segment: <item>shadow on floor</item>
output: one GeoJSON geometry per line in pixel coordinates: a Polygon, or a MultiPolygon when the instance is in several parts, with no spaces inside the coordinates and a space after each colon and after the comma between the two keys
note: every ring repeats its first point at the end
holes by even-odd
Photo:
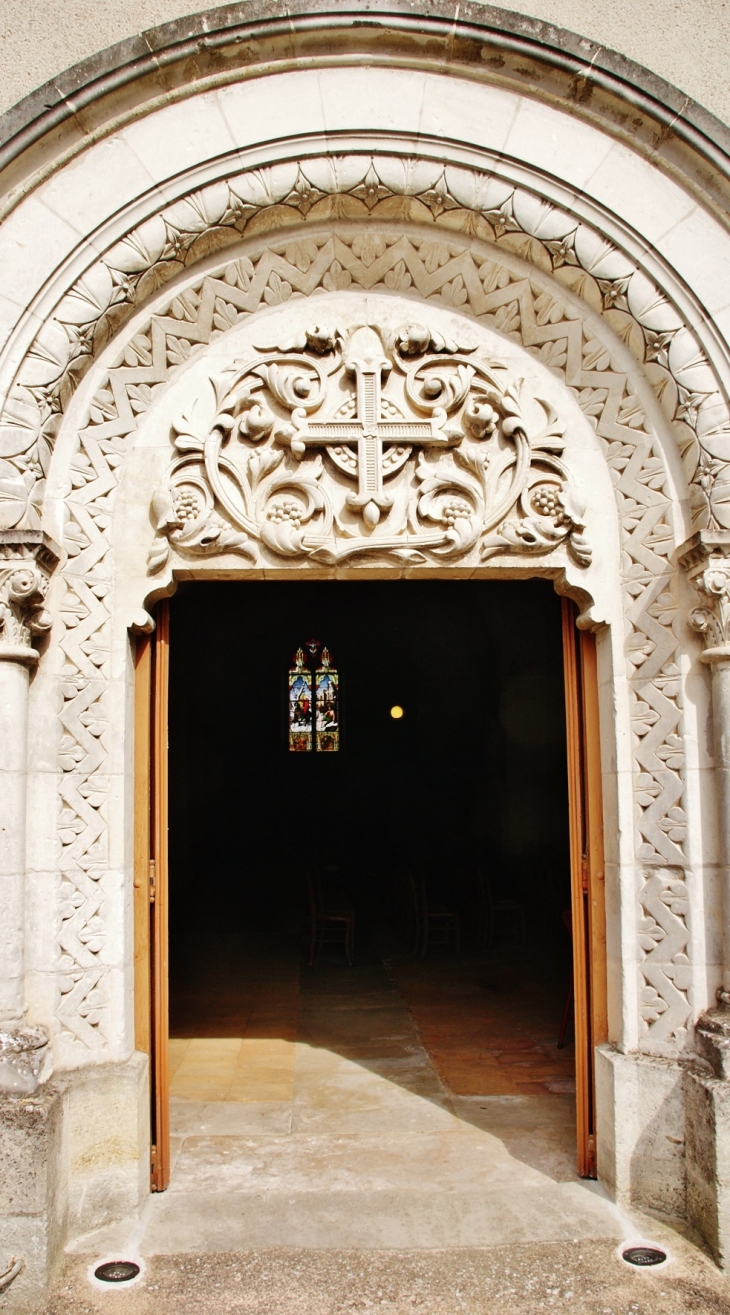
{"type": "Polygon", "coordinates": [[[173,1098],[209,1103],[217,1101],[278,1106],[278,1127],[288,1105],[298,1126],[347,1130],[348,1136],[374,1121],[373,1105],[388,1103],[388,1094],[371,1085],[355,1097],[351,1064],[465,1122],[498,1138],[510,1154],[558,1181],[575,1180],[574,1056],[572,1038],[562,1051],[556,1045],[567,984],[536,948],[502,944],[486,956],[458,958],[443,950],[417,960],[399,954],[383,931],[361,944],[355,966],[349,967],[335,948],[307,965],[298,926],[282,934],[175,936],[171,978],[171,1066],[173,1098]],[[345,1061],[335,1074],[325,1055],[345,1061]],[[320,1052],[321,1060],[307,1059],[304,1048],[320,1052]]]}

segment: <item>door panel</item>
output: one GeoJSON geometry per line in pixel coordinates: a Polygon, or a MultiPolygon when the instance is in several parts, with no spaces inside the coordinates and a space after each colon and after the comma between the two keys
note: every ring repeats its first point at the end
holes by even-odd
{"type": "Polygon", "coordinates": [[[135,818],[134,857],[134,991],[135,1049],[151,1055],[151,1009],[150,986],[151,965],[150,946],[150,902],[149,895],[151,802],[150,785],[151,759],[151,688],[153,645],[149,635],[141,635],[137,641],[135,664],[134,744],[135,787],[134,802],[135,818]]]}
{"type": "Polygon", "coordinates": [[[170,1174],[168,1042],[169,1034],[168,891],[168,700],[169,678],[169,604],[165,601],[157,606],[154,640],[152,719],[152,858],[150,907],[151,911],[151,936],[153,951],[152,992],[152,1036],[154,1081],[152,1190],[162,1191],[168,1186],[170,1174]]]}
{"type": "MultiPolygon", "coordinates": [[[[135,1022],[138,1048],[150,1052],[152,1087],[152,1190],[165,1190],[170,1178],[168,1042],[168,740],[169,606],[165,601],[157,606],[155,635],[141,640],[137,651],[135,715],[136,745],[135,929],[138,937],[135,955],[135,1022]]],[[[576,1104],[578,1171],[584,1177],[596,1177],[595,1132],[594,1048],[607,1037],[604,872],[598,704],[595,637],[576,628],[577,609],[568,599],[562,600],[570,840],[576,1057],[576,1104]]]]}
{"type": "Polygon", "coordinates": [[[577,609],[570,600],[562,599],[571,872],[576,1072],[577,1165],[580,1176],[596,1178],[595,1071],[594,1051],[607,1037],[606,1001],[605,915],[603,837],[597,680],[595,636],[576,628],[577,609]]]}

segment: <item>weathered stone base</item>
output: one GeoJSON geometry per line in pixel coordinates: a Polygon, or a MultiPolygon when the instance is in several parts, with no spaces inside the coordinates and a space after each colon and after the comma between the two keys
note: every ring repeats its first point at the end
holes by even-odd
{"type": "Polygon", "coordinates": [[[0,1249],[0,1272],[6,1269],[12,1257],[24,1261],[23,1270],[2,1295],[3,1311],[11,1315],[28,1315],[39,1308],[59,1263],[66,1241],[94,1228],[138,1213],[149,1191],[149,1095],[147,1058],[137,1053],[124,1064],[109,1064],[59,1075],[28,1097],[8,1097],[0,1102],[0,1216],[3,1221],[0,1249]]]}
{"type": "Polygon", "coordinates": [[[35,1311],[44,1299],[47,1284],[53,1277],[61,1255],[67,1228],[67,1176],[64,1172],[66,1157],[64,1143],[64,1097],[62,1084],[53,1082],[39,1088],[31,1097],[6,1097],[0,1104],[0,1216],[2,1220],[0,1251],[0,1270],[4,1271],[12,1260],[22,1260],[24,1268],[2,1295],[3,1309],[14,1314],[35,1311]]]}
{"type": "Polygon", "coordinates": [[[730,1261],[730,1084],[693,1065],[685,1075],[685,1097],[687,1121],[687,1218],[706,1241],[718,1263],[725,1269],[730,1261]]]}
{"type": "Polygon", "coordinates": [[[690,1222],[706,1240],[717,1262],[725,1269],[730,1263],[730,1017],[726,1007],[708,1012],[700,1021],[696,1032],[698,1057],[687,1069],[685,1076],[687,1187],[687,1214],[690,1222]]]}
{"type": "Polygon", "coordinates": [[[623,1054],[608,1046],[602,1046],[596,1051],[597,1139],[598,1175],[618,1203],[647,1211],[668,1219],[683,1219],[686,1214],[685,1167],[685,1114],[682,1067],[674,1061],[634,1054],[623,1054]]]}

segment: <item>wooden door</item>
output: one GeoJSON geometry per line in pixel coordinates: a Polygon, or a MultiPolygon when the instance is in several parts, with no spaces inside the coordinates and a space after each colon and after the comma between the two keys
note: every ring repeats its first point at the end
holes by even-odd
{"type": "Polygon", "coordinates": [[[135,1019],[136,1047],[150,1056],[151,1114],[151,1189],[158,1192],[167,1188],[170,1176],[168,1042],[169,1025],[168,992],[168,728],[169,606],[165,601],[156,608],[156,628],[152,636],[142,636],[138,642],[136,661],[135,709],[135,1019]]]}
{"type": "MultiPolygon", "coordinates": [[[[169,606],[166,602],[158,605],[154,635],[140,639],[137,650],[135,728],[136,805],[135,840],[135,1016],[137,1047],[150,1055],[152,1104],[151,1190],[164,1190],[169,1183],[168,972],[168,747],[169,606]]],[[[596,652],[594,635],[576,629],[576,607],[565,598],[562,603],[567,746],[575,1008],[577,1149],[579,1174],[596,1177],[594,1049],[607,1039],[604,871],[596,652]]]]}
{"type": "Polygon", "coordinates": [[[595,1047],[607,1039],[604,863],[596,649],[594,634],[576,629],[577,609],[569,599],[562,600],[567,747],[572,908],[576,1078],[577,1161],[580,1176],[596,1178],[595,1047]]]}

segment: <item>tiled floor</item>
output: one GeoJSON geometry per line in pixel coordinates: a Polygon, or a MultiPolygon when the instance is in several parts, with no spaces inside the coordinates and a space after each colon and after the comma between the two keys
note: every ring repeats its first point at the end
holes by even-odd
{"type": "Polygon", "coordinates": [[[432,1082],[438,1080],[441,1097],[569,1094],[574,1091],[574,1053],[571,1030],[564,1050],[556,1046],[568,978],[564,962],[555,967],[537,953],[507,942],[484,958],[457,958],[441,951],[419,960],[395,954],[381,960],[373,949],[362,951],[352,969],[334,952],[317,961],[313,967],[300,966],[300,949],[297,937],[247,943],[231,935],[211,941],[203,958],[199,938],[187,959],[181,946],[178,960],[188,968],[173,979],[170,1058],[173,1097],[198,1100],[263,1101],[293,1100],[296,1044],[307,1043],[357,1061],[399,1061],[390,1074],[418,1072],[421,1085],[425,1066],[432,1082]]]}
{"type": "Polygon", "coordinates": [[[300,944],[296,936],[269,944],[228,937],[206,945],[202,961],[178,954],[173,990],[171,1061],[172,1178],[168,1191],[151,1199],[137,1244],[144,1255],[233,1250],[243,1247],[443,1247],[496,1245],[516,1240],[556,1241],[565,1238],[618,1238],[625,1228],[599,1187],[579,1181],[575,1169],[572,1052],[555,1050],[567,982],[541,974],[510,946],[486,959],[458,959],[436,951],[423,962],[379,955],[365,946],[351,969],[336,952],[300,967],[300,944]]]}
{"type": "Polygon", "coordinates": [[[508,944],[496,948],[486,960],[455,961],[445,956],[423,960],[399,959],[390,963],[390,971],[416,1021],[424,1045],[447,1088],[456,1095],[537,1095],[575,1092],[572,1025],[563,1050],[556,1047],[569,979],[564,964],[547,964],[544,957],[508,944]]]}

